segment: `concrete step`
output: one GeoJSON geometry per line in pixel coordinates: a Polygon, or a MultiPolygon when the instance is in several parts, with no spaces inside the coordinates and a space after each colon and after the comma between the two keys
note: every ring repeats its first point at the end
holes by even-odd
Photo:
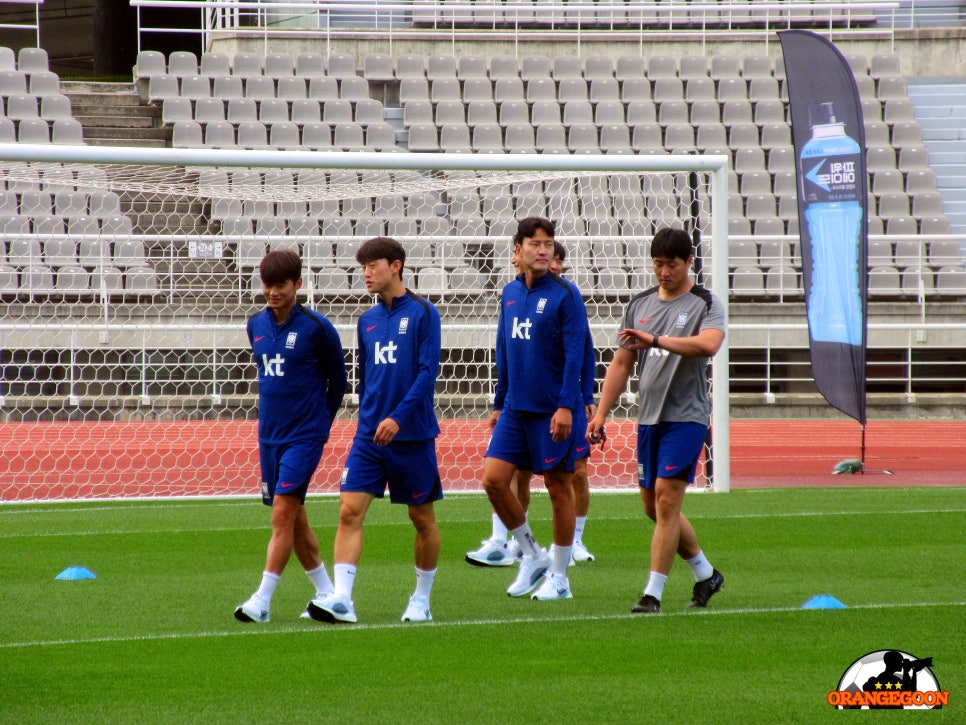
{"type": "Polygon", "coordinates": [[[147,116],[153,118],[161,118],[161,109],[157,106],[142,106],[138,104],[136,99],[134,104],[125,104],[105,105],[95,102],[91,102],[88,98],[80,99],[71,96],[70,106],[75,116],[147,116]]]}
{"type": "Polygon", "coordinates": [[[958,150],[950,151],[938,150],[934,151],[930,148],[929,153],[929,162],[931,167],[944,164],[953,165],[951,164],[961,165],[966,164],[966,150],[958,150]]]}
{"type": "Polygon", "coordinates": [[[86,116],[75,114],[75,118],[81,122],[85,129],[90,128],[114,128],[118,127],[123,128],[153,129],[159,126],[152,117],[128,117],[106,116],[86,116]]]}
{"type": "Polygon", "coordinates": [[[120,94],[104,93],[100,94],[96,93],[65,93],[71,100],[72,106],[76,105],[81,106],[94,106],[105,109],[109,108],[122,107],[126,108],[137,107],[140,105],[140,98],[135,94],[128,93],[120,94]]]}
{"type": "Polygon", "coordinates": [[[962,105],[932,105],[924,106],[914,105],[914,117],[921,123],[926,120],[931,119],[957,117],[961,117],[960,115],[966,107],[966,103],[962,105]]]}
{"type": "Polygon", "coordinates": [[[85,93],[110,94],[131,93],[136,91],[135,86],[133,82],[127,83],[114,83],[91,81],[65,81],[61,80],[61,93],[85,93]]]}
{"type": "Polygon", "coordinates": [[[148,139],[165,141],[170,138],[170,130],[161,128],[133,128],[124,126],[92,127],[84,126],[84,133],[85,139],[97,138],[102,139],[132,139],[143,140],[148,139]]]}
{"type": "Polygon", "coordinates": [[[126,147],[149,148],[164,148],[168,146],[168,142],[160,139],[143,139],[121,138],[90,138],[85,136],[85,143],[90,146],[111,147],[126,147]]]}

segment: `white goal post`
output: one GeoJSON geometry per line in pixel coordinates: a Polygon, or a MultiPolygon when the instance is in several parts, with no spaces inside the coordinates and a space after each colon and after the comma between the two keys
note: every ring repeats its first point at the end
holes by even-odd
{"type": "MultiPolygon", "coordinates": [[[[332,318],[343,340],[353,386],[354,317],[372,301],[339,264],[342,245],[358,244],[375,227],[407,245],[408,284],[437,302],[443,314],[444,359],[437,388],[443,480],[449,491],[478,491],[487,404],[492,398],[492,345],[499,289],[509,278],[510,230],[534,187],[569,254],[566,271],[584,294],[598,353],[598,387],[626,300],[649,284],[645,258],[654,227],[676,222],[702,241],[697,253],[703,282],[728,306],[728,156],[720,155],[458,154],[147,148],[0,144],[0,182],[19,213],[4,216],[1,271],[12,276],[0,292],[8,302],[0,322],[0,420],[8,438],[0,478],[0,500],[252,494],[257,491],[254,434],[256,391],[244,336],[244,318],[259,307],[253,273],[262,251],[280,246],[299,249],[305,263],[307,302],[332,318]],[[478,227],[457,216],[456,202],[468,198],[481,222],[478,227]],[[26,204],[37,196],[51,213],[27,217],[26,204]],[[419,218],[405,205],[417,197],[431,202],[419,218]],[[85,197],[75,209],[60,208],[62,193],[85,197]],[[617,205],[629,195],[639,207],[625,217],[617,205]],[[361,206],[371,227],[348,211],[361,206]],[[350,233],[326,225],[345,218],[350,233]],[[107,195],[107,211],[98,217],[94,209],[107,195]],[[494,205],[508,193],[512,202],[501,211],[494,205]],[[336,182],[346,171],[353,180],[348,186],[336,182]],[[247,231],[231,231],[240,218],[247,231]]],[[[702,467],[699,489],[730,490],[728,342],[712,361],[712,450],[702,467]]],[[[634,400],[629,392],[612,415],[618,435],[591,459],[591,485],[600,489],[634,486],[634,400]]],[[[322,465],[340,466],[354,427],[355,408],[350,398],[322,465]]],[[[317,492],[337,490],[338,472],[319,469],[317,492]]]]}

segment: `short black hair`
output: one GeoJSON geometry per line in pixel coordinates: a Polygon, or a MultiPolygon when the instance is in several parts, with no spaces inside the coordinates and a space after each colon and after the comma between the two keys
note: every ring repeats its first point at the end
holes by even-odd
{"type": "Polygon", "coordinates": [[[559,258],[561,262],[565,261],[567,256],[567,251],[565,247],[562,243],[555,240],[554,243],[554,257],[559,258]]]}
{"type": "Polygon", "coordinates": [[[259,268],[260,279],[264,285],[272,286],[285,283],[290,280],[296,282],[301,278],[302,260],[294,250],[274,250],[267,253],[260,263],[259,268]]]}
{"type": "Polygon", "coordinates": [[[664,227],[657,231],[652,240],[650,253],[652,258],[657,257],[665,257],[669,259],[677,258],[686,261],[693,255],[693,245],[690,235],[682,229],[664,227]]]}
{"type": "Polygon", "coordinates": [[[542,229],[552,239],[555,235],[555,225],[550,219],[542,217],[528,217],[519,221],[517,231],[513,238],[514,245],[521,244],[525,238],[531,238],[538,229],[542,229]]]}
{"type": "Polygon", "coordinates": [[[356,252],[356,260],[361,266],[380,259],[386,259],[390,265],[397,260],[401,262],[400,279],[402,275],[402,269],[405,265],[406,251],[402,244],[394,238],[381,236],[372,238],[364,242],[356,252]]]}

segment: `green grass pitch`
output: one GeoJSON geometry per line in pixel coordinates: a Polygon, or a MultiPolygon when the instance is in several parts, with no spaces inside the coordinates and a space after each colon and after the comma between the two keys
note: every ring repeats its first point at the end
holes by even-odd
{"type": "MultiPolygon", "coordinates": [[[[932,671],[951,699],[948,709],[928,715],[930,722],[965,722],[966,662],[963,625],[966,603],[966,488],[957,488],[752,490],[688,496],[684,504],[710,559],[726,576],[725,586],[706,611],[687,610],[693,578],[683,562],[674,564],[659,617],[629,614],[644,585],[651,528],[634,493],[594,494],[585,540],[598,559],[570,569],[574,600],[555,602],[509,599],[504,592],[516,570],[471,568],[462,557],[489,533],[490,508],[480,495],[451,495],[436,507],[444,546],[432,601],[433,623],[415,625],[398,622],[414,583],[411,528],[403,508],[379,500],[370,508],[355,594],[359,624],[333,627],[298,618],[313,590],[294,557],[279,586],[268,625],[241,625],[231,613],[257,586],[268,538],[268,511],[256,500],[56,503],[0,506],[0,723],[603,723],[806,723],[855,721],[825,702],[850,663],[874,649],[897,649],[934,660],[932,671]],[[818,594],[831,594],[847,606],[841,610],[802,610],[801,605],[818,594]],[[56,575],[73,564],[95,572],[94,580],[60,581],[56,575]]],[[[313,498],[307,503],[329,571],[338,504],[334,498],[313,498]]],[[[530,517],[540,543],[550,544],[547,496],[534,495],[530,517]]]]}

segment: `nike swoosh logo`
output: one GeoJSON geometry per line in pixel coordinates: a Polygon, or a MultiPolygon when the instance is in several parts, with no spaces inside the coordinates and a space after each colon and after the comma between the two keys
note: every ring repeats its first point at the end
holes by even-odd
{"type": "Polygon", "coordinates": [[[511,306],[511,305],[515,304],[516,300],[510,300],[508,301],[507,302],[507,306],[511,306]]]}
{"type": "Polygon", "coordinates": [[[664,470],[666,471],[670,471],[674,470],[679,467],[678,466],[670,465],[665,465],[664,470]]]}
{"type": "Polygon", "coordinates": [[[282,482],[279,484],[279,488],[283,490],[291,488],[295,486],[297,484],[290,482],[282,482]]]}
{"type": "Polygon", "coordinates": [[[645,323],[649,322],[652,318],[648,317],[650,318],[643,318],[639,320],[639,323],[645,323]]]}
{"type": "Polygon", "coordinates": [[[254,342],[259,342],[265,338],[264,334],[263,336],[258,336],[254,338],[254,342]]]}
{"type": "Polygon", "coordinates": [[[546,458],[544,462],[546,464],[550,464],[557,460],[557,458],[546,458]]]}
{"type": "Polygon", "coordinates": [[[588,449],[588,446],[580,446],[582,447],[577,447],[576,450],[577,453],[581,453],[588,449]]]}
{"type": "Polygon", "coordinates": [[[371,325],[373,326],[369,326],[366,328],[366,332],[369,332],[373,330],[378,326],[375,325],[371,325]]]}
{"type": "Polygon", "coordinates": [[[429,492],[420,492],[418,493],[413,493],[412,496],[413,500],[416,500],[426,495],[429,492]]]}

